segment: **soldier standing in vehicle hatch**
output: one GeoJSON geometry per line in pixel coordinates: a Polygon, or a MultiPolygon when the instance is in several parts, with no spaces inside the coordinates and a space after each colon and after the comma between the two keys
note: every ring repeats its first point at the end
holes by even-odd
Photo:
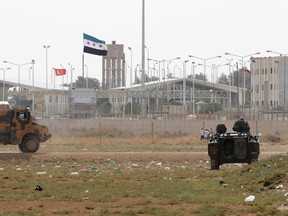
{"type": "Polygon", "coordinates": [[[247,121],[245,121],[243,117],[239,117],[241,118],[235,122],[232,129],[234,129],[232,130],[240,133],[249,133],[250,129],[250,127],[247,121]]]}

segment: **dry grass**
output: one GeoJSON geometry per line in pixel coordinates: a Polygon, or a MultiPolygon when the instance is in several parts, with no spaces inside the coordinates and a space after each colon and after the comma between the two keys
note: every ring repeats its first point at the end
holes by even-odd
{"type": "Polygon", "coordinates": [[[85,149],[92,151],[104,151],[111,152],[121,151],[119,152],[128,151],[128,152],[135,151],[170,151],[174,152],[185,151],[201,151],[206,150],[207,145],[207,141],[200,141],[199,137],[194,135],[180,135],[164,134],[166,135],[158,134],[147,134],[135,135],[131,133],[119,131],[112,129],[102,129],[102,131],[95,129],[76,129],[78,130],[64,131],[54,131],[52,139],[46,143],[43,143],[42,147],[49,151],[49,147],[55,151],[79,151],[85,149]]]}
{"type": "MultiPolygon", "coordinates": [[[[0,199],[1,203],[0,212],[4,215],[114,215],[153,215],[157,216],[208,215],[286,215],[287,197],[287,167],[288,159],[287,154],[271,158],[249,165],[224,165],[223,169],[216,171],[209,170],[209,164],[202,161],[189,162],[178,159],[174,162],[170,160],[164,160],[158,161],[149,157],[145,160],[141,160],[128,158],[124,160],[114,160],[100,159],[94,156],[88,159],[83,153],[85,160],[78,160],[70,155],[62,158],[58,156],[49,157],[50,154],[41,154],[41,152],[81,152],[85,151],[112,152],[159,152],[176,152],[207,151],[207,141],[200,141],[198,136],[179,134],[152,134],[135,135],[130,133],[106,129],[100,132],[94,129],[82,130],[52,131],[53,138],[41,146],[40,154],[27,160],[19,154],[12,154],[6,160],[3,156],[1,163],[0,176],[1,192],[0,199]],[[253,203],[245,203],[244,199],[250,194],[255,195],[256,199],[253,203]],[[38,183],[45,189],[41,192],[33,190],[38,183]],[[219,184],[220,180],[226,181],[227,187],[219,184]]],[[[280,140],[280,145],[285,146],[286,139],[283,135],[280,140]]],[[[263,135],[264,140],[268,142],[272,135],[263,135]]],[[[5,148],[13,148],[10,146],[1,146],[5,148]]]]}

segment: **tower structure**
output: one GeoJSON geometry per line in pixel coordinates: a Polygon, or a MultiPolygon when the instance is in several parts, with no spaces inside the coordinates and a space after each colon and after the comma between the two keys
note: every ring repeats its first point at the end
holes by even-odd
{"type": "Polygon", "coordinates": [[[102,63],[102,88],[106,90],[107,90],[123,86],[125,86],[126,79],[125,74],[125,63],[126,65],[124,50],[124,45],[122,44],[116,44],[116,41],[112,41],[112,44],[107,44],[108,49],[108,53],[107,56],[103,56],[102,63]]]}

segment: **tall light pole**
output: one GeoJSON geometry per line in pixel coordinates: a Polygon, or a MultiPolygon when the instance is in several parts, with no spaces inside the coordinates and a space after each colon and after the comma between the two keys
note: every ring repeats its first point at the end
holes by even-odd
{"type": "MultiPolygon", "coordinates": [[[[35,88],[34,82],[35,78],[34,80],[34,70],[35,60],[33,60],[31,61],[32,65],[32,89],[34,92],[34,86],[35,88]]],[[[34,93],[33,92],[33,94],[34,94],[34,93]]],[[[33,103],[34,105],[34,102],[33,103]]],[[[33,110],[34,110],[34,109],[33,108],[33,110]]]]}
{"type": "Polygon", "coordinates": [[[192,62],[192,66],[193,72],[191,75],[192,81],[193,95],[192,94],[193,102],[193,112],[191,113],[195,114],[196,103],[194,102],[196,102],[195,99],[195,81],[194,83],[195,77],[195,62],[192,62]]]}
{"type": "MultiPolygon", "coordinates": [[[[237,57],[241,59],[242,67],[243,69],[244,67],[244,58],[249,57],[251,57],[255,55],[259,55],[261,53],[259,52],[258,52],[242,56],[235,54],[226,52],[225,55],[228,55],[237,57]]],[[[246,92],[244,92],[243,96],[244,106],[246,103],[246,92]]],[[[244,81],[243,79],[244,85],[244,90],[246,87],[246,79],[245,81],[246,76],[244,72],[243,76],[244,74],[244,81]]]]}
{"type": "MultiPolygon", "coordinates": [[[[133,56],[132,53],[132,48],[130,47],[128,47],[129,50],[131,55],[130,56],[131,60],[130,61],[130,92],[132,89],[132,84],[133,80],[132,82],[133,78],[132,76],[133,72],[133,63],[132,59],[133,61],[132,56],[133,56]]],[[[131,117],[132,119],[133,111],[133,98],[131,97],[130,111],[131,117]]]]}
{"type": "Polygon", "coordinates": [[[231,75],[231,61],[233,61],[233,59],[227,59],[228,63],[229,61],[228,66],[229,67],[228,70],[229,86],[229,108],[231,108],[231,97],[232,85],[233,73],[233,71],[231,75]]]}
{"type": "Polygon", "coordinates": [[[174,65],[173,68],[173,78],[176,78],[175,69],[177,66],[178,65],[174,65]]]}
{"type": "MultiPolygon", "coordinates": [[[[68,63],[69,67],[70,65],[71,80],[69,81],[71,81],[70,86],[70,90],[72,90],[73,84],[72,86],[73,78],[73,69],[72,64],[68,63]]],[[[68,79],[68,76],[67,77],[68,79]]],[[[67,84],[68,84],[68,83],[67,82],[67,84]]]]}
{"type": "MultiPolygon", "coordinates": [[[[147,80],[149,84],[149,59],[148,61],[149,57],[149,49],[146,45],[145,47],[144,45],[145,49],[147,49],[147,76],[144,77],[146,78],[147,77],[148,80],[147,80]]],[[[146,80],[145,79],[145,81],[146,81],[146,80]]]]}
{"type": "Polygon", "coordinates": [[[48,48],[50,48],[50,45],[43,45],[43,47],[46,51],[46,91],[48,88],[48,48]]]}
{"type": "Polygon", "coordinates": [[[20,68],[21,66],[30,64],[34,65],[35,61],[33,60],[30,62],[21,64],[17,64],[12,62],[6,61],[4,59],[3,63],[6,63],[17,66],[18,68],[18,84],[19,92],[21,87],[20,80],[20,68]]]}
{"type": "Polygon", "coordinates": [[[160,63],[164,61],[165,60],[160,61],[162,60],[157,60],[149,58],[146,60],[150,61],[154,61],[157,65],[158,63],[158,73],[159,83],[158,81],[159,85],[157,85],[157,89],[158,91],[159,87],[161,81],[161,77],[160,72],[161,74],[160,70],[161,72],[161,67],[160,63]]]}
{"type": "Polygon", "coordinates": [[[167,67],[167,75],[165,72],[165,65],[163,66],[164,70],[164,82],[166,78],[166,76],[167,76],[169,71],[168,70],[169,65],[172,61],[182,59],[180,57],[176,57],[168,60],[165,60],[159,61],[164,64],[167,62],[168,62],[167,67]]]}
{"type": "Polygon", "coordinates": [[[6,68],[0,68],[0,70],[3,70],[3,80],[2,95],[2,101],[6,100],[5,99],[5,71],[11,69],[10,67],[6,68]]]}
{"type": "Polygon", "coordinates": [[[272,53],[280,55],[280,57],[282,56],[284,57],[283,68],[283,74],[284,72],[283,77],[283,104],[284,102],[283,107],[283,121],[285,121],[286,104],[286,58],[288,54],[285,54],[269,50],[267,50],[268,53],[272,53]]]}
{"type": "Polygon", "coordinates": [[[144,89],[144,85],[145,69],[145,0],[142,0],[142,54],[141,63],[142,73],[141,80],[142,86],[144,89]]]}
{"type": "MultiPolygon", "coordinates": [[[[64,76],[62,76],[62,89],[63,91],[64,83],[64,76]]],[[[64,69],[65,69],[61,63],[60,66],[64,69]]],[[[68,73],[65,75],[68,77],[68,73]]],[[[66,79],[68,80],[68,78],[66,79]]],[[[68,81],[67,82],[68,85],[68,81]]],[[[54,75],[54,77],[55,77],[55,76],[54,75]]],[[[54,82],[55,84],[55,81],[54,82]]]]}
{"type": "Polygon", "coordinates": [[[130,88],[132,88],[132,72],[133,68],[132,59],[133,54],[132,56],[132,48],[130,47],[127,48],[129,49],[131,53],[130,58],[131,56],[130,69],[130,88]]]}
{"type": "Polygon", "coordinates": [[[186,63],[190,60],[185,60],[183,63],[183,103],[185,106],[186,102],[186,63]]]}
{"type": "Polygon", "coordinates": [[[189,55],[190,58],[194,58],[199,59],[204,61],[204,91],[205,89],[205,84],[206,70],[206,62],[209,60],[217,58],[221,58],[220,54],[219,56],[216,56],[208,58],[203,58],[191,55],[189,55]]]}

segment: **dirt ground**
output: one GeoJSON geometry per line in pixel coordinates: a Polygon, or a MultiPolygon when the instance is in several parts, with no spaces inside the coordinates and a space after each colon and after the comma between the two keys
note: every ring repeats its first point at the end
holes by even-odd
{"type": "MultiPolygon", "coordinates": [[[[80,161],[103,160],[109,158],[114,160],[120,163],[128,161],[147,164],[152,161],[159,161],[171,163],[182,163],[186,162],[193,163],[197,163],[201,160],[209,161],[209,158],[207,152],[62,152],[46,153],[39,151],[39,153],[29,154],[24,154],[17,151],[12,151],[6,152],[4,151],[0,152],[0,159],[26,159],[45,160],[49,159],[56,158],[64,160],[68,158],[76,161],[80,161]]],[[[263,159],[276,154],[287,153],[288,151],[288,145],[280,144],[275,144],[261,143],[259,160],[263,159]]]]}
{"type": "MultiPolygon", "coordinates": [[[[78,153],[71,152],[47,153],[39,151],[39,153],[31,154],[25,154],[17,152],[0,152],[0,160],[7,159],[25,159],[39,162],[52,159],[66,160],[67,159],[77,162],[102,161],[110,158],[119,163],[124,163],[128,161],[139,164],[147,164],[152,161],[161,162],[167,164],[179,164],[186,163],[198,165],[199,163],[203,163],[209,170],[210,165],[207,152],[131,152],[90,152],[76,152],[78,153]]],[[[85,205],[83,202],[69,201],[62,201],[46,200],[44,201],[0,201],[0,215],[4,215],[6,211],[14,213],[18,211],[27,212],[34,212],[30,215],[51,215],[51,210],[56,209],[60,206],[63,208],[72,209],[72,212],[67,213],[70,215],[96,215],[104,207],[102,203],[95,203],[95,201],[85,200],[85,205]],[[87,206],[96,206],[95,208],[91,209],[84,208],[87,206]]],[[[260,156],[260,160],[276,154],[286,153],[288,149],[287,145],[278,145],[262,144],[260,156]]],[[[114,206],[127,206],[131,202],[135,203],[135,200],[131,200],[131,198],[127,197],[116,203],[113,203],[114,206]]],[[[185,206],[175,205],[168,207],[174,209],[186,207],[185,206]]],[[[192,204],[187,208],[194,208],[196,204],[192,204]]],[[[60,213],[65,215],[65,212],[60,213]]],[[[237,209],[239,206],[235,206],[237,209]]],[[[58,213],[54,215],[60,214],[58,213]]]]}

